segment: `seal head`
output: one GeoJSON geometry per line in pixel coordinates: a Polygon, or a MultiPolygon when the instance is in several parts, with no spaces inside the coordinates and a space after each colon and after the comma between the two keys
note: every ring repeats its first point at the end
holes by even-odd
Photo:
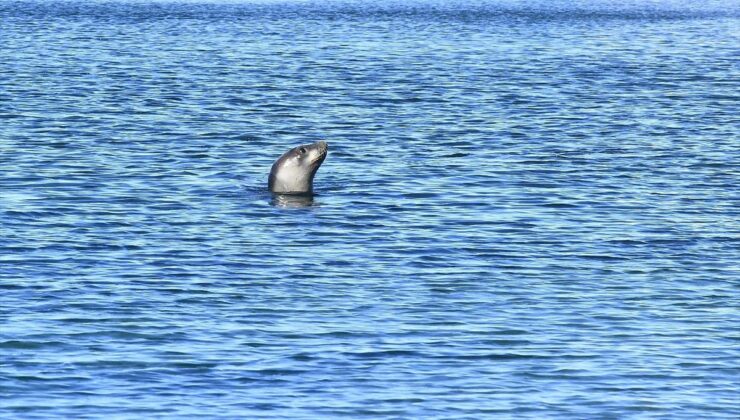
{"type": "Polygon", "coordinates": [[[268,186],[271,192],[282,194],[311,194],[313,191],[313,180],[316,173],[326,157],[328,150],[327,142],[320,141],[312,144],[300,145],[288,151],[278,158],[272,166],[268,181],[268,186]]]}

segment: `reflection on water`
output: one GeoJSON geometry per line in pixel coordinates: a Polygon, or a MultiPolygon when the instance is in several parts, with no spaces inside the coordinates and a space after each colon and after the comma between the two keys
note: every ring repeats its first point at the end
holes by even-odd
{"type": "Polygon", "coordinates": [[[313,194],[273,194],[271,205],[278,207],[289,208],[301,208],[314,206],[314,198],[313,194]]]}

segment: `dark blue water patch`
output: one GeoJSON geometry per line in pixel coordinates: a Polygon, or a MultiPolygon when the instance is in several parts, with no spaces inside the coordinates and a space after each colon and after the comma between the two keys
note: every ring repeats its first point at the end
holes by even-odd
{"type": "MultiPolygon", "coordinates": [[[[217,21],[227,19],[283,18],[313,20],[364,19],[369,17],[381,21],[385,19],[414,19],[427,24],[436,20],[447,20],[474,22],[503,18],[523,22],[533,21],[572,20],[595,21],[603,19],[623,19],[647,21],[669,19],[711,18],[726,16],[736,16],[739,8],[733,2],[717,1],[699,5],[678,1],[645,4],[634,0],[617,5],[606,1],[562,2],[532,2],[524,4],[518,2],[496,1],[465,1],[452,3],[439,1],[413,1],[409,2],[387,1],[369,3],[362,1],[298,2],[289,0],[270,2],[238,2],[156,1],[148,2],[102,1],[89,2],[63,1],[42,2],[34,1],[4,1],[1,5],[0,12],[12,17],[27,16],[74,19],[93,17],[112,22],[118,21],[153,22],[168,26],[180,20],[206,20],[217,21]]],[[[95,38],[90,34],[74,37],[75,41],[85,41],[95,38]]],[[[174,25],[169,30],[176,34],[184,30],[174,25]]],[[[264,35],[272,35],[268,28],[264,35]]]]}

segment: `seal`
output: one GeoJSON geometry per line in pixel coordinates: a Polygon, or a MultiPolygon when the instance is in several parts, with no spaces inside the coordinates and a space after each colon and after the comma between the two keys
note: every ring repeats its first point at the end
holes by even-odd
{"type": "Polygon", "coordinates": [[[272,166],[268,181],[268,187],[271,192],[281,194],[313,194],[313,180],[316,173],[325,159],[328,152],[328,144],[324,141],[320,141],[312,144],[301,145],[291,149],[278,158],[272,166]]]}

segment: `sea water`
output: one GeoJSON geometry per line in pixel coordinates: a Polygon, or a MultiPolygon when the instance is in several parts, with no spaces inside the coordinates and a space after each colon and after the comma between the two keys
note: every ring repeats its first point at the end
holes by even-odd
{"type": "Polygon", "coordinates": [[[0,415],[4,418],[497,418],[738,418],[740,414],[740,188],[740,4],[735,1],[396,1],[0,1],[0,415]],[[272,162],[290,147],[324,139],[330,154],[316,176],[314,198],[295,200],[271,196],[265,187],[272,162]]]}

